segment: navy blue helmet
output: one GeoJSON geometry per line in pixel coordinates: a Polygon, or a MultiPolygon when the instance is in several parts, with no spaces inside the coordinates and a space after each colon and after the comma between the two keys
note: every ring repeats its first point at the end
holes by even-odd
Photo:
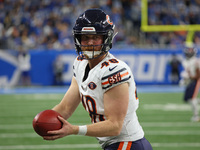
{"type": "Polygon", "coordinates": [[[189,59],[197,54],[197,49],[194,47],[186,47],[184,50],[184,54],[187,59],[189,59]]]}
{"type": "MultiPolygon", "coordinates": [[[[105,12],[100,9],[95,8],[93,9],[89,9],[79,16],[73,28],[73,31],[75,46],[77,54],[80,55],[85,53],[82,50],[81,39],[81,35],[84,34],[90,34],[103,35],[103,43],[101,46],[101,51],[99,52],[94,52],[94,48],[93,49],[93,55],[92,55],[86,59],[93,59],[99,56],[108,52],[112,47],[112,43],[114,35],[114,24],[110,21],[110,17],[105,12]]],[[[94,47],[96,46],[100,46],[98,45],[93,45],[94,47]]]]}

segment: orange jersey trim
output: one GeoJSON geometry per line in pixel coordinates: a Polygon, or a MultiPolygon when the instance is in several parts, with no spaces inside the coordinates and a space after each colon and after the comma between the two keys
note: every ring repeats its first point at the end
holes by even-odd
{"type": "MultiPolygon", "coordinates": [[[[121,77],[123,77],[129,74],[127,71],[126,73],[122,74],[121,77]]],[[[102,85],[105,85],[110,83],[107,81],[103,82],[102,85]]]]}
{"type": "Polygon", "coordinates": [[[129,141],[127,146],[126,150],[130,150],[132,145],[132,142],[129,141]]]}
{"type": "Polygon", "coordinates": [[[120,142],[119,146],[117,150],[122,150],[124,143],[125,142],[120,142]]]}
{"type": "Polygon", "coordinates": [[[132,145],[132,141],[129,141],[127,145],[125,146],[127,147],[124,147],[124,142],[120,142],[120,143],[117,150],[121,150],[125,148],[126,148],[126,150],[130,150],[132,145]]]}
{"type": "Polygon", "coordinates": [[[105,85],[109,83],[108,81],[104,82],[103,81],[102,85],[105,85]]]}
{"type": "Polygon", "coordinates": [[[129,74],[128,73],[128,72],[125,73],[120,76],[123,77],[129,74]]]}

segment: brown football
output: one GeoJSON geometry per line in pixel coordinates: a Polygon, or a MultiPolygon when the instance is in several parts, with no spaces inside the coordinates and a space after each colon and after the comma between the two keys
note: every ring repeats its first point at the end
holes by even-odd
{"type": "Polygon", "coordinates": [[[32,123],[33,125],[33,127],[35,131],[38,135],[43,136],[50,135],[46,133],[49,131],[58,130],[62,128],[62,123],[58,118],[58,116],[62,116],[59,113],[53,110],[45,110],[37,114],[34,118],[32,123]]]}

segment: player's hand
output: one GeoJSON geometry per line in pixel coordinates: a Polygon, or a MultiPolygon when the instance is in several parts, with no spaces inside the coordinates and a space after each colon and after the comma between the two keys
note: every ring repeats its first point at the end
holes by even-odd
{"type": "Polygon", "coordinates": [[[48,136],[43,136],[43,139],[46,140],[55,140],[63,137],[69,135],[77,133],[74,131],[75,126],[72,125],[67,121],[63,118],[59,116],[58,117],[59,119],[63,124],[62,128],[58,130],[50,131],[46,132],[50,135],[48,136]]]}

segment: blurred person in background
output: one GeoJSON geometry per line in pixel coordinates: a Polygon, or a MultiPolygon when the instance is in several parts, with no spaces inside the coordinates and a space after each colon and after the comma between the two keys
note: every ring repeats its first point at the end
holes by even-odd
{"type": "Polygon", "coordinates": [[[199,112],[199,106],[198,108],[199,101],[198,96],[200,85],[200,59],[196,57],[197,51],[197,49],[192,46],[189,46],[184,50],[185,58],[182,63],[184,68],[184,70],[181,74],[182,79],[180,80],[181,84],[185,84],[186,86],[184,97],[185,102],[189,102],[191,105],[193,111],[193,115],[191,119],[191,121],[197,122],[200,121],[199,112]]]}
{"type": "Polygon", "coordinates": [[[63,85],[63,78],[64,64],[62,60],[62,56],[60,55],[58,55],[55,60],[53,64],[54,78],[54,85],[63,85]]]}
{"type": "Polygon", "coordinates": [[[23,86],[30,86],[31,84],[30,72],[31,68],[31,62],[30,64],[31,57],[27,50],[26,50],[21,46],[19,46],[18,62],[20,71],[21,71],[20,84],[23,86]]]}
{"type": "Polygon", "coordinates": [[[70,135],[80,135],[96,137],[104,150],[116,150],[120,149],[139,150],[152,150],[151,145],[145,137],[144,132],[138,120],[136,112],[139,105],[139,100],[137,96],[135,81],[130,68],[122,61],[113,56],[109,51],[112,47],[112,42],[115,35],[114,30],[115,25],[110,20],[109,15],[100,9],[88,9],[77,18],[73,31],[74,39],[76,50],[79,56],[75,59],[73,67],[74,75],[70,86],[68,90],[60,103],[52,109],[60,113],[63,117],[58,117],[63,124],[61,130],[49,131],[49,136],[42,136],[46,140],[54,140],[70,135]],[[67,120],[71,116],[78,106],[81,101],[86,111],[90,114],[92,124],[79,126],[70,124],[67,120]]]}
{"type": "Polygon", "coordinates": [[[170,79],[172,84],[178,84],[180,79],[180,70],[181,62],[178,58],[176,54],[174,52],[174,55],[173,53],[170,61],[169,64],[171,68],[171,70],[170,79]]]}

